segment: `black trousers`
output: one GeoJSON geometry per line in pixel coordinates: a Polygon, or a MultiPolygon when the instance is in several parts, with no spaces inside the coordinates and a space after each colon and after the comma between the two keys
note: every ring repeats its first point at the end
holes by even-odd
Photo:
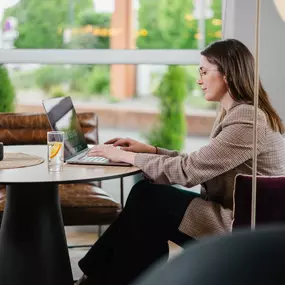
{"type": "Polygon", "coordinates": [[[163,258],[167,260],[169,251],[168,244],[168,239],[182,246],[192,239],[178,230],[181,221],[188,205],[198,195],[192,192],[180,190],[172,186],[153,184],[146,180],[143,180],[134,185],[128,197],[125,207],[115,222],[114,221],[88,252],[84,258],[79,261],[79,266],[86,275],[92,277],[96,280],[96,285],[104,284],[105,285],[124,285],[128,284],[158,259],[163,258]]]}

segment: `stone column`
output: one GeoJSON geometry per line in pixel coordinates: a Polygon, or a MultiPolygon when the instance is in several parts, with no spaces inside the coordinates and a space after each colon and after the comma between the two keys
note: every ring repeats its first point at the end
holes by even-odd
{"type": "MultiPolygon", "coordinates": [[[[134,24],[134,13],[132,5],[132,0],[115,0],[115,10],[112,16],[111,26],[112,36],[111,34],[110,49],[136,49],[136,38],[134,24]]],[[[115,98],[122,99],[126,99],[132,97],[135,93],[136,85],[135,87],[136,66],[132,65],[111,65],[111,84],[110,89],[111,95],[115,98]]]]}

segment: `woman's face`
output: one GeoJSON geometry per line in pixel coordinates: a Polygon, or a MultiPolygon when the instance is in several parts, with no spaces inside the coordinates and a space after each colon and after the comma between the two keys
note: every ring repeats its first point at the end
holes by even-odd
{"type": "Polygon", "coordinates": [[[228,89],[226,81],[225,76],[221,74],[218,70],[217,66],[209,62],[205,56],[201,56],[200,63],[199,71],[200,73],[200,77],[197,81],[203,91],[205,95],[205,99],[208,101],[213,101],[220,102],[223,97],[227,93],[228,89]]]}

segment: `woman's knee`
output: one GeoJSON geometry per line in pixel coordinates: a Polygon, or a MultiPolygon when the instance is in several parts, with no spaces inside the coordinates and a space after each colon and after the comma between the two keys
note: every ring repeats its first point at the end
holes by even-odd
{"type": "Polygon", "coordinates": [[[148,188],[149,188],[151,183],[149,181],[145,180],[141,180],[133,186],[130,192],[128,197],[128,201],[137,202],[135,201],[140,201],[144,199],[144,196],[148,194],[148,188]]]}
{"type": "Polygon", "coordinates": [[[147,180],[142,180],[135,184],[132,188],[128,197],[126,206],[130,206],[139,208],[140,210],[142,207],[145,209],[159,208],[159,205],[164,198],[165,189],[167,191],[170,186],[155,184],[152,183],[147,180]]]}
{"type": "Polygon", "coordinates": [[[135,184],[132,188],[129,195],[123,212],[136,221],[141,226],[146,225],[148,226],[157,220],[156,216],[160,215],[160,208],[157,204],[157,199],[153,196],[156,196],[156,191],[154,189],[156,185],[146,180],[144,180],[135,184]]]}

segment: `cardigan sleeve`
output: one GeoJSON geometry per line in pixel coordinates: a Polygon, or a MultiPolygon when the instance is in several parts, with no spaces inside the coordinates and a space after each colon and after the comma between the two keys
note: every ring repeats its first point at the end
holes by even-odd
{"type": "Polygon", "coordinates": [[[163,148],[157,147],[157,154],[160,155],[165,155],[171,157],[175,157],[179,155],[180,153],[178,151],[165,149],[163,148]]]}
{"type": "MultiPolygon", "coordinates": [[[[216,137],[212,138],[209,144],[190,154],[183,155],[173,152],[162,154],[137,154],[135,158],[135,165],[140,168],[152,180],[156,183],[165,184],[179,184],[186,187],[191,187],[205,182],[234,168],[248,160],[252,157],[253,137],[253,107],[248,105],[247,107],[237,108],[225,118],[222,124],[222,129],[216,137]]],[[[259,154],[264,145],[266,134],[266,126],[267,124],[265,114],[259,109],[257,120],[257,133],[258,137],[257,144],[257,151],[259,154]]]]}

